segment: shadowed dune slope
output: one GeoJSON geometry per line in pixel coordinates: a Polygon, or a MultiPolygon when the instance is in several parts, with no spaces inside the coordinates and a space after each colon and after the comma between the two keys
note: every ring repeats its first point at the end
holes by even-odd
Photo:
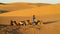
{"type": "Polygon", "coordinates": [[[8,4],[2,3],[0,3],[0,5],[6,5],[8,4]]]}

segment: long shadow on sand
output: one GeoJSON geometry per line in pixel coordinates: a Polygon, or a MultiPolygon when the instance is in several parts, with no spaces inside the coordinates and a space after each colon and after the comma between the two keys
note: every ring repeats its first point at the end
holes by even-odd
{"type": "Polygon", "coordinates": [[[60,21],[60,20],[55,20],[57,21],[51,21],[43,22],[43,24],[47,24],[54,23],[60,21]]]}

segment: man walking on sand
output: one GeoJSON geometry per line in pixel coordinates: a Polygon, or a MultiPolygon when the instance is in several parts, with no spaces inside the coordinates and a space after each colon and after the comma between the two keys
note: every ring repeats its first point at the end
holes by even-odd
{"type": "Polygon", "coordinates": [[[35,22],[35,15],[33,15],[32,20],[33,25],[35,22]]]}

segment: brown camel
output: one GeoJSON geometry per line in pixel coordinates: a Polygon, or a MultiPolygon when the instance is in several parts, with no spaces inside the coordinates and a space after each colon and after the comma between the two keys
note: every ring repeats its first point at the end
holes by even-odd
{"type": "Polygon", "coordinates": [[[15,22],[17,21],[12,21],[12,19],[10,24],[13,26],[14,24],[17,25],[19,25],[15,22]]]}

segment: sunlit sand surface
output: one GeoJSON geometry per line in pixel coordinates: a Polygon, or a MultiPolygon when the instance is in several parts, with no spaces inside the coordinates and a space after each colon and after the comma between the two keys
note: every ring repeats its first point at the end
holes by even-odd
{"type": "MultiPolygon", "coordinates": [[[[20,8],[19,8],[19,10],[16,10],[17,8],[16,8],[18,4],[20,4],[19,2],[18,4],[17,3],[12,3],[12,4],[7,5],[5,7],[7,7],[7,8],[4,8],[4,9],[7,9],[7,8],[10,10],[11,10],[11,12],[4,13],[0,14],[0,24],[2,24],[2,25],[6,25],[6,26],[0,26],[0,34],[60,34],[60,4],[52,4],[52,5],[46,5],[46,6],[37,7],[36,5],[33,4],[32,5],[28,5],[28,3],[25,4],[24,3],[18,6],[18,7],[20,6],[20,7],[23,6],[23,9],[25,7],[26,8],[26,7],[34,7],[34,8],[24,9],[24,10],[20,10],[20,8]],[[30,20],[31,21],[32,20],[32,15],[35,15],[36,16],[36,20],[41,20],[42,21],[41,24],[39,22],[38,25],[26,25],[26,26],[16,26],[16,25],[12,26],[10,25],[10,21],[13,20],[17,21],[17,23],[19,23],[19,21],[25,20],[26,21],[26,20],[30,20]],[[43,24],[44,22],[52,22],[52,23],[43,24]],[[14,6],[15,4],[16,6],[14,6]],[[11,8],[9,8],[10,6],[11,8]],[[17,5],[16,4],[17,4],[17,5]],[[23,5],[24,5],[24,6],[23,5]],[[8,7],[7,6],[8,6],[8,7]],[[14,6],[14,7],[13,6],[14,6]],[[13,8],[12,7],[13,7],[13,8]],[[15,8],[15,9],[14,9],[15,8]],[[14,10],[13,9],[14,9],[14,10]],[[13,10],[13,11],[12,11],[13,10]]],[[[3,6],[3,5],[0,5],[0,6],[3,6]]]]}
{"type": "Polygon", "coordinates": [[[1,16],[29,16],[33,15],[40,16],[51,15],[60,14],[60,5],[55,4],[55,5],[44,6],[42,7],[33,8],[22,10],[18,10],[5,13],[1,14],[0,15],[1,16]]]}
{"type": "Polygon", "coordinates": [[[0,5],[0,10],[5,10],[12,11],[19,10],[32,8],[44,6],[49,5],[51,4],[39,3],[26,3],[22,2],[20,3],[10,3],[6,4],[2,3],[0,5]]]}

